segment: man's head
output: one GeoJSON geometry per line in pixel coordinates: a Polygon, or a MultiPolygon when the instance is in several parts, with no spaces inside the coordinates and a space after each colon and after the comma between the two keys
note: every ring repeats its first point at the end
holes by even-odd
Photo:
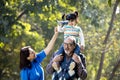
{"type": "Polygon", "coordinates": [[[70,56],[72,55],[76,45],[76,41],[75,37],[71,36],[67,37],[64,41],[64,50],[67,55],[70,56]]]}

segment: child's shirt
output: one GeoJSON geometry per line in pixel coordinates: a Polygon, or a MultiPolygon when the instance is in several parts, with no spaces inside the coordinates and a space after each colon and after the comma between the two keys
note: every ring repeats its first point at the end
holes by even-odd
{"type": "Polygon", "coordinates": [[[60,32],[64,32],[64,39],[68,37],[69,36],[74,36],[76,38],[76,42],[80,45],[84,46],[85,48],[85,43],[83,33],[81,28],[77,26],[64,25],[62,28],[59,26],[58,27],[58,31],[60,32]]]}

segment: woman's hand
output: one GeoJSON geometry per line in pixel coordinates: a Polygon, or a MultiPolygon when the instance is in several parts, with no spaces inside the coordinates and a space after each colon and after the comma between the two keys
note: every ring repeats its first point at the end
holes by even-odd
{"type": "Polygon", "coordinates": [[[57,34],[59,33],[57,27],[54,28],[54,33],[57,34]]]}

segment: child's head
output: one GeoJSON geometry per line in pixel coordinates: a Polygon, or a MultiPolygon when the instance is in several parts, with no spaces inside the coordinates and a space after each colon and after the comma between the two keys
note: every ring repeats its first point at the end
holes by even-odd
{"type": "Polygon", "coordinates": [[[70,22],[74,22],[75,24],[78,23],[78,12],[76,11],[73,13],[72,13],[65,15],[65,13],[62,17],[63,20],[68,20],[70,22]]]}

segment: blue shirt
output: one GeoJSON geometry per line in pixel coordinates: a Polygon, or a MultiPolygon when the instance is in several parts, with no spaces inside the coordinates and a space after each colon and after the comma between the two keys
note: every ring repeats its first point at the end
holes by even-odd
{"type": "Polygon", "coordinates": [[[44,80],[44,72],[42,67],[40,63],[41,63],[46,56],[45,52],[43,50],[37,54],[35,60],[34,59],[31,63],[31,68],[27,68],[27,67],[22,69],[20,73],[21,79],[22,80],[44,80]]]}

